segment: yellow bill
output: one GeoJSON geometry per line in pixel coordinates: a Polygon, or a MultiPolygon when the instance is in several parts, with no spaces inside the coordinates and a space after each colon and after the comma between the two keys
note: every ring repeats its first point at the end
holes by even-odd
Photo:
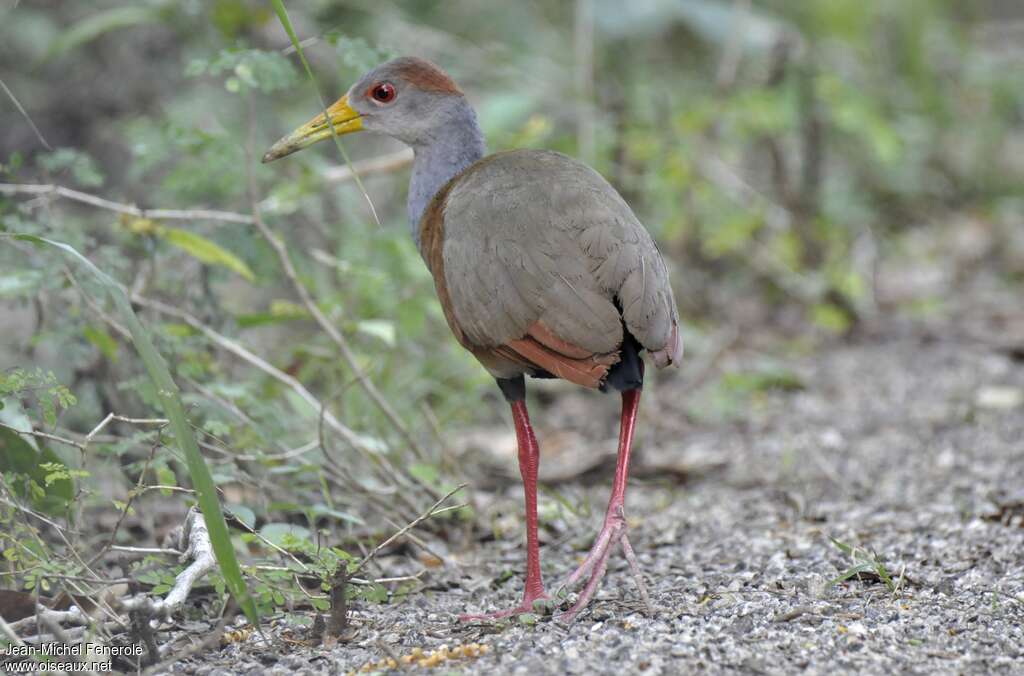
{"type": "Polygon", "coordinates": [[[329,138],[334,134],[340,135],[352,133],[362,129],[362,118],[349,104],[347,95],[345,95],[327,109],[327,116],[319,114],[307,123],[276,142],[263,156],[262,162],[266,163],[291,154],[322,140],[329,138]]]}

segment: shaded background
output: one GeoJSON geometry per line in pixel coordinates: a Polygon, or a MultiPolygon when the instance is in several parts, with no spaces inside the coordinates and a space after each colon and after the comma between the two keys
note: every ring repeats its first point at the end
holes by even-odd
{"type": "MultiPolygon", "coordinates": [[[[517,2],[482,10],[476,2],[313,2],[289,7],[322,91],[332,100],[366,69],[395,54],[423,55],[449,70],[476,106],[491,149],[549,147],[583,158],[610,178],[658,240],[670,266],[691,365],[658,378],[693,383],[693,395],[667,409],[673,425],[734,423],[760,390],[801,386],[770,357],[855,338],[889,322],[942,323],[963,310],[954,293],[967,284],[1020,295],[1024,269],[1024,7],[1010,1],[878,0],[739,1],[685,0],[517,2]],[[723,373],[714,366],[727,348],[760,344],[773,341],[754,364],[723,373]]],[[[141,298],[168,304],[195,320],[138,305],[176,373],[228,507],[271,540],[310,547],[317,530],[351,551],[392,522],[408,521],[429,497],[468,477],[483,491],[515,485],[489,464],[510,462],[505,410],[490,379],[451,338],[404,219],[408,156],[396,142],[367,135],[343,139],[383,223],[375,225],[363,195],[330,143],[266,167],[257,159],[275,139],[316,113],[320,104],[269,4],[249,0],[38,2],[2,0],[0,12],[0,171],[6,183],[55,184],[145,208],[208,208],[251,215],[254,204],[285,242],[300,278],[420,446],[417,453],[353,380],[332,343],[298,300],[270,246],[251,225],[203,219],[148,219],[41,195],[0,195],[0,230],[43,235],[70,243],[141,298]],[[321,412],[285,381],[224,350],[202,327],[237,342],[302,385],[394,466],[388,471],[317,430],[321,412]],[[325,472],[325,454],[344,459],[340,470],[325,472]]],[[[5,375],[0,422],[81,437],[109,412],[143,418],[154,414],[155,395],[106,310],[53,254],[22,242],[0,241],[0,368],[5,375]]],[[[20,498],[48,497],[53,514],[97,526],[85,539],[106,537],[134,483],[189,487],[182,463],[153,430],[114,423],[86,457],[53,447],[76,474],[74,502],[52,494],[39,476],[20,498]]],[[[580,434],[610,435],[613,418],[589,431],[593,403],[559,382],[532,384],[552,426],[580,434]]],[[[120,535],[127,541],[154,539],[179,520],[182,496],[153,494],[120,535]]],[[[552,480],[574,479],[595,464],[585,455],[570,455],[552,480]]],[[[485,503],[454,518],[502,533],[485,503]]],[[[36,579],[28,558],[12,568],[16,584],[36,579]]]]}

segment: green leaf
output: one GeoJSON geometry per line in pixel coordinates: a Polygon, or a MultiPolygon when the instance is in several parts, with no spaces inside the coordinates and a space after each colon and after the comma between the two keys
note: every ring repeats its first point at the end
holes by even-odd
{"type": "Polygon", "coordinates": [[[116,362],[118,357],[118,343],[112,336],[101,327],[91,326],[86,326],[83,332],[84,337],[98,349],[106,358],[112,362],[116,362]]]}
{"type": "Polygon", "coordinates": [[[438,481],[440,476],[440,472],[437,466],[425,463],[414,463],[408,467],[409,474],[418,479],[425,484],[432,485],[438,481]]]}
{"type": "Polygon", "coordinates": [[[61,55],[97,38],[110,31],[156,21],[160,18],[158,8],[130,4],[125,6],[96,13],[78,22],[59,36],[51,43],[46,56],[47,60],[61,55]]]}
{"type": "Polygon", "coordinates": [[[186,76],[230,74],[225,83],[226,89],[232,93],[243,92],[255,88],[267,93],[292,86],[297,81],[297,73],[287,58],[276,51],[267,51],[255,49],[240,49],[233,48],[223,50],[212,60],[193,60],[186,69],[186,76]]]}
{"type": "Polygon", "coordinates": [[[830,541],[841,551],[846,554],[852,556],[853,554],[853,548],[849,545],[838,540],[832,537],[829,537],[830,541]]]}
{"type": "Polygon", "coordinates": [[[311,511],[314,516],[328,516],[353,523],[362,525],[365,524],[364,520],[356,516],[349,513],[340,511],[323,504],[315,504],[311,511]]]}
{"type": "Polygon", "coordinates": [[[848,330],[851,325],[851,319],[843,309],[833,304],[827,303],[821,303],[816,305],[812,309],[812,316],[814,324],[828,331],[835,333],[842,333],[848,330]]]}
{"type": "Polygon", "coordinates": [[[69,245],[35,236],[14,235],[15,239],[43,244],[56,248],[76,262],[107,291],[131,335],[137,351],[155,388],[164,415],[169,421],[175,442],[184,456],[220,569],[229,590],[249,620],[256,626],[259,622],[259,617],[242,575],[210,472],[200,451],[185,413],[179,390],[163,358],[157,351],[148,332],[137,316],[122,286],[69,245]]]}
{"type": "Polygon", "coordinates": [[[373,584],[364,588],[362,595],[367,602],[380,604],[388,602],[388,593],[386,588],[380,584],[373,584]]]}
{"type": "Polygon", "coordinates": [[[365,334],[379,339],[390,347],[394,347],[396,340],[396,330],[394,322],[389,320],[370,319],[357,321],[356,327],[358,331],[365,334]]]}
{"type": "Polygon", "coordinates": [[[290,321],[310,319],[310,314],[304,306],[285,300],[271,300],[269,311],[256,313],[240,314],[235,317],[237,324],[242,328],[248,328],[290,321]]]}
{"type": "Polygon", "coordinates": [[[255,528],[256,518],[255,512],[250,508],[244,505],[232,505],[230,508],[232,515],[241,522],[251,529],[255,528]]]}
{"type": "Polygon", "coordinates": [[[51,173],[69,172],[74,181],[82,186],[95,188],[104,184],[105,177],[91,156],[81,151],[70,148],[59,148],[52,152],[41,155],[36,160],[40,167],[51,173]]]}
{"type": "Polygon", "coordinates": [[[311,540],[311,533],[307,528],[293,524],[285,523],[267,523],[259,531],[260,535],[271,543],[284,548],[289,542],[293,542],[297,540],[311,540]]]}
{"type": "Polygon", "coordinates": [[[861,573],[875,572],[875,565],[869,562],[865,562],[856,565],[846,570],[845,572],[829,581],[829,586],[831,586],[847,580],[861,573]]]}
{"type": "Polygon", "coordinates": [[[204,263],[212,265],[219,265],[230,269],[251,282],[255,280],[255,276],[247,264],[239,258],[216,243],[188,230],[173,228],[162,228],[156,232],[161,238],[204,263]]]}
{"type": "Polygon", "coordinates": [[[19,297],[28,296],[38,288],[45,276],[44,271],[34,270],[14,270],[0,276],[0,297],[19,297]]]}
{"type": "MultiPolygon", "coordinates": [[[[25,438],[5,427],[0,427],[0,473],[14,473],[27,478],[29,482],[15,481],[12,487],[15,493],[31,500],[35,508],[46,513],[57,514],[63,512],[67,505],[73,498],[75,491],[70,475],[55,476],[47,483],[47,475],[51,473],[46,468],[66,467],[60,458],[50,449],[44,446],[39,451],[25,438]]],[[[21,430],[29,427],[16,426],[21,430]]]]}

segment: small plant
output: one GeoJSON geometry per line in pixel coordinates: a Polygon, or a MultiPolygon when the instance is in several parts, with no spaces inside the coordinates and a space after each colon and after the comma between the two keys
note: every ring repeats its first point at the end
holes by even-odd
{"type": "Polygon", "coordinates": [[[879,560],[876,554],[867,549],[850,545],[830,537],[831,542],[842,552],[850,557],[852,565],[839,575],[829,581],[829,586],[835,585],[855,577],[859,580],[876,581],[883,583],[894,596],[902,589],[905,578],[905,564],[901,569],[895,581],[883,562],[879,560]]]}

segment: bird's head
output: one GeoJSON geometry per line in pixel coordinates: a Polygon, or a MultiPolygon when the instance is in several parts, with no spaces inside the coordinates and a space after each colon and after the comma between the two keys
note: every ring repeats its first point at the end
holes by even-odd
{"type": "Polygon", "coordinates": [[[326,116],[322,113],[275,143],[262,158],[264,163],[286,156],[336,134],[340,135],[366,130],[382,133],[414,146],[428,143],[446,125],[459,123],[458,117],[467,107],[462,93],[448,75],[434,64],[420,58],[402,57],[384,63],[364,75],[339,99],[327,109],[326,116]]]}

